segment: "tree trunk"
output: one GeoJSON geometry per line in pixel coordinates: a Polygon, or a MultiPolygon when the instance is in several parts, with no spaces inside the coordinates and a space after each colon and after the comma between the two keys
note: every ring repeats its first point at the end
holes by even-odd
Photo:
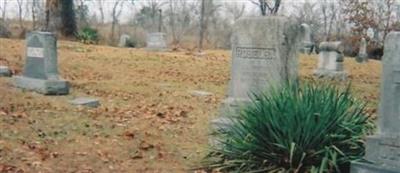
{"type": "Polygon", "coordinates": [[[44,30],[51,32],[55,32],[61,29],[62,24],[61,13],[61,1],[59,0],[46,0],[45,12],[46,14],[44,30]]]}
{"type": "Polygon", "coordinates": [[[203,46],[204,33],[205,27],[205,19],[204,21],[205,15],[205,0],[202,0],[201,3],[201,8],[200,25],[199,42],[198,48],[199,50],[197,51],[202,52],[203,46]]]}
{"type": "Polygon", "coordinates": [[[6,8],[7,4],[7,0],[4,0],[3,3],[3,4],[2,19],[4,23],[6,20],[6,12],[7,6],[6,8]]]}

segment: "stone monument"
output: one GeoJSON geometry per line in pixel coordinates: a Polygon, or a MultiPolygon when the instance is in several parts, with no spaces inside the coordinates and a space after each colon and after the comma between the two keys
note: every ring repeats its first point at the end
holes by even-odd
{"type": "Polygon", "coordinates": [[[219,118],[212,121],[212,126],[217,130],[222,130],[230,126],[230,116],[237,114],[236,112],[240,105],[249,103],[251,93],[263,92],[271,86],[276,86],[288,80],[296,80],[298,72],[298,63],[297,59],[301,38],[301,26],[296,24],[285,17],[275,17],[254,17],[241,19],[236,22],[233,29],[232,44],[232,60],[231,79],[229,87],[229,92],[227,97],[223,102],[221,109],[221,114],[219,118]]]}
{"type": "Polygon", "coordinates": [[[359,52],[356,58],[356,61],[359,63],[364,63],[368,61],[367,46],[367,42],[365,38],[362,38],[360,43],[360,47],[359,52]]]}
{"type": "Polygon", "coordinates": [[[318,76],[319,77],[325,77],[337,79],[342,80],[346,80],[348,74],[344,71],[344,67],[343,63],[344,59],[343,50],[343,45],[339,42],[322,42],[319,47],[320,52],[319,53],[319,61],[317,70],[314,71],[314,75],[318,76]]]}
{"type": "Polygon", "coordinates": [[[146,49],[152,51],[166,51],[167,49],[166,38],[166,34],[161,32],[156,32],[154,33],[149,33],[147,34],[147,38],[146,42],[147,44],[146,49]]]}
{"type": "Polygon", "coordinates": [[[26,59],[23,74],[22,76],[15,76],[14,78],[16,86],[23,89],[30,90],[47,95],[61,95],[69,93],[69,83],[59,77],[58,71],[57,52],[57,40],[54,34],[47,32],[31,32],[27,34],[26,45],[26,59]]]}
{"type": "Polygon", "coordinates": [[[302,53],[311,54],[312,52],[311,53],[314,44],[312,43],[311,34],[311,30],[309,26],[310,25],[304,24],[301,25],[303,30],[304,36],[302,44],[303,44],[300,50],[302,53]]]}
{"type": "Polygon", "coordinates": [[[400,97],[400,32],[393,32],[386,36],[383,60],[383,73],[381,87],[381,100],[379,109],[378,126],[378,133],[375,135],[367,138],[365,159],[371,163],[352,163],[351,170],[352,173],[400,173],[400,97]]]}
{"type": "Polygon", "coordinates": [[[125,34],[124,34],[120,36],[120,38],[119,42],[118,47],[127,47],[129,46],[128,43],[130,40],[131,39],[129,35],[125,34]]]}

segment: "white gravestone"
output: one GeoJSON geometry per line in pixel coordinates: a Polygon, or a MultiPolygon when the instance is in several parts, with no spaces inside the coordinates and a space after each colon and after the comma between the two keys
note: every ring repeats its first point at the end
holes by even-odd
{"type": "Polygon", "coordinates": [[[283,83],[290,80],[297,80],[298,64],[297,57],[302,35],[301,26],[296,24],[284,17],[252,17],[250,18],[244,18],[237,21],[233,29],[232,44],[232,59],[231,80],[229,86],[229,92],[227,98],[225,99],[221,108],[221,117],[212,121],[214,127],[217,129],[223,128],[230,125],[229,120],[226,116],[235,116],[237,110],[240,105],[249,102],[251,93],[265,92],[268,88],[278,86],[283,83]]]}
{"type": "Polygon", "coordinates": [[[155,33],[148,33],[147,35],[146,42],[147,44],[146,49],[152,51],[166,51],[167,49],[166,39],[166,35],[165,33],[157,32],[155,33]]]}
{"type": "Polygon", "coordinates": [[[343,45],[339,42],[322,42],[319,47],[320,51],[319,53],[318,66],[316,70],[314,71],[314,75],[315,75],[319,77],[325,77],[337,79],[342,80],[346,80],[347,76],[347,74],[344,70],[344,63],[343,65],[344,60],[343,49],[343,45]]]}
{"type": "Polygon", "coordinates": [[[352,173],[400,173],[400,48],[400,32],[392,32],[387,35],[385,43],[383,62],[383,70],[381,86],[381,92],[378,122],[378,132],[373,136],[367,138],[365,159],[371,163],[352,163],[351,170],[352,173]]]}

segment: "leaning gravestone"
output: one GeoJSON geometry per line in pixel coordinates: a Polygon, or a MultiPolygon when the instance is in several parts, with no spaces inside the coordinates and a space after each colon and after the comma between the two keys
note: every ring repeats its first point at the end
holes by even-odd
{"type": "Polygon", "coordinates": [[[302,32],[304,32],[304,36],[301,49],[299,50],[303,53],[311,54],[312,52],[311,53],[313,46],[313,45],[311,37],[311,30],[309,26],[310,25],[304,24],[301,25],[304,31],[302,32]]]}
{"type": "Polygon", "coordinates": [[[147,36],[147,45],[146,49],[152,51],[165,51],[167,50],[166,37],[165,33],[157,32],[155,33],[148,33],[147,36]]]}
{"type": "Polygon", "coordinates": [[[351,173],[400,173],[400,94],[400,32],[394,32],[389,34],[386,38],[383,60],[383,73],[381,89],[381,97],[379,117],[378,134],[367,138],[365,159],[372,163],[352,163],[351,173]]]}
{"type": "Polygon", "coordinates": [[[318,76],[319,77],[326,77],[335,79],[344,80],[347,78],[347,74],[344,70],[344,66],[343,64],[344,60],[343,49],[343,45],[339,42],[322,42],[319,47],[320,52],[319,53],[319,59],[318,68],[314,71],[314,75],[318,76]]]}
{"type": "Polygon", "coordinates": [[[119,42],[118,47],[128,47],[129,46],[128,43],[130,40],[130,36],[126,34],[122,34],[124,35],[121,35],[119,42]]]}
{"type": "Polygon", "coordinates": [[[356,61],[359,63],[364,63],[368,61],[367,47],[367,43],[365,38],[362,38],[360,44],[360,49],[358,54],[356,58],[356,61]]]}
{"type": "Polygon", "coordinates": [[[291,21],[284,17],[254,17],[250,18],[244,18],[237,21],[233,29],[232,44],[232,61],[231,78],[228,95],[221,108],[221,117],[212,121],[212,126],[217,130],[223,130],[231,125],[230,116],[236,115],[240,105],[248,103],[252,93],[262,92],[269,88],[280,84],[286,81],[297,79],[298,67],[297,57],[299,48],[301,25],[296,25],[291,21]]]}
{"type": "Polygon", "coordinates": [[[23,89],[32,90],[43,94],[50,95],[60,95],[69,93],[69,84],[67,81],[60,79],[58,72],[57,57],[57,40],[54,34],[47,32],[31,32],[27,35],[26,44],[26,58],[23,75],[14,77],[15,83],[16,86],[23,89]]]}

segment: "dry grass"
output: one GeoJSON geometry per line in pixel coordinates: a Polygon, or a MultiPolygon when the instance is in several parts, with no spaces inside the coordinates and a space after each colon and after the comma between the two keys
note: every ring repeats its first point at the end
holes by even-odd
{"type": "MultiPolygon", "coordinates": [[[[186,172],[198,163],[206,152],[208,137],[209,121],[217,112],[218,107],[224,96],[229,78],[230,56],[228,51],[207,51],[207,56],[198,59],[189,52],[152,53],[139,49],[125,49],[100,46],[90,46],[72,42],[61,41],[58,46],[59,60],[61,76],[72,82],[72,93],[67,96],[44,96],[30,92],[24,92],[11,86],[11,79],[0,77],[0,170],[5,169],[23,170],[29,172],[186,172]],[[99,98],[102,104],[99,108],[93,109],[72,107],[67,101],[77,96],[89,96],[99,98]],[[214,95],[206,97],[194,97],[187,91],[196,89],[211,91],[214,95]]],[[[375,110],[378,97],[379,83],[381,67],[379,62],[371,61],[366,64],[356,64],[352,59],[346,59],[346,69],[350,72],[354,90],[359,96],[372,102],[371,111],[375,110]]],[[[0,64],[10,65],[16,73],[20,73],[23,66],[24,44],[21,40],[0,39],[0,64]]],[[[300,58],[301,78],[310,78],[316,63],[316,56],[303,56],[300,58]]]]}

